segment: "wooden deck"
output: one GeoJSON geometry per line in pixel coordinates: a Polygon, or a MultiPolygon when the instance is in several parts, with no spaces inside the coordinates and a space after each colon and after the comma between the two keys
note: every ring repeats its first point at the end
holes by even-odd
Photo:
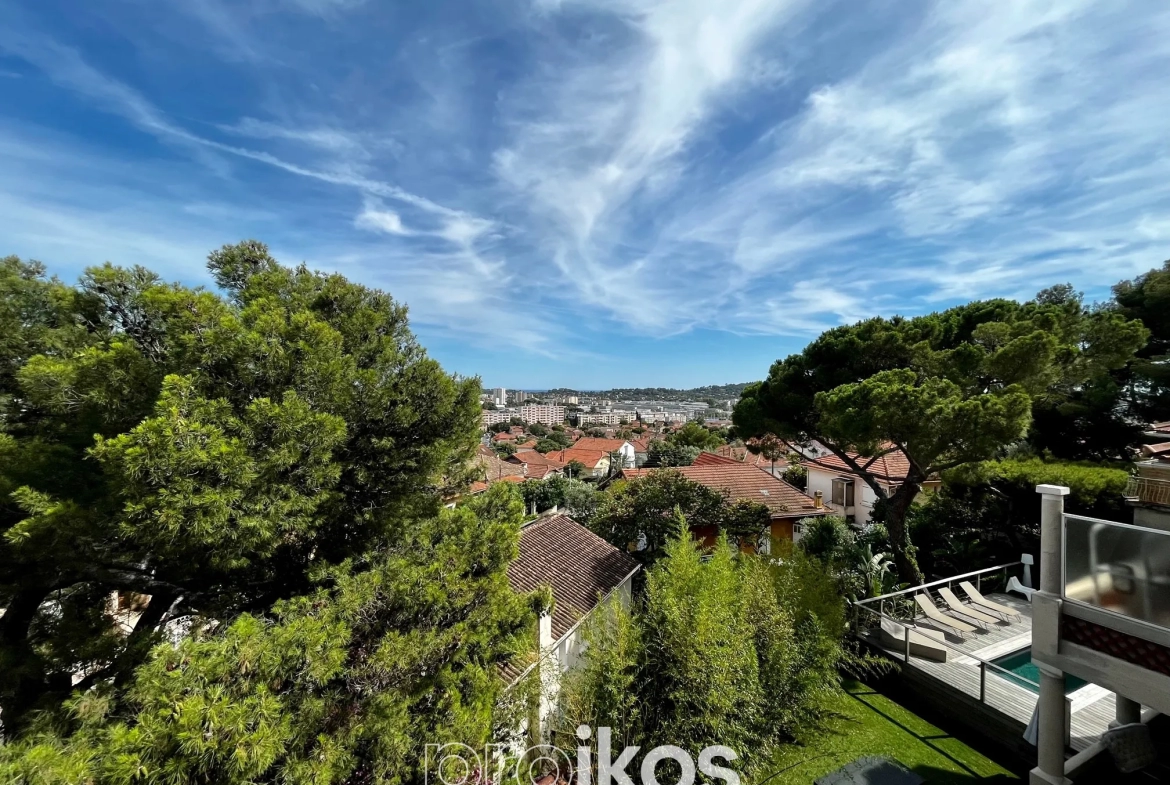
{"type": "MultiPolygon", "coordinates": [[[[933,691],[944,699],[947,693],[956,691],[975,701],[961,701],[969,708],[988,708],[1002,717],[1003,733],[1019,732],[1021,739],[1023,730],[1030,721],[1038,698],[1036,693],[998,674],[994,668],[988,666],[981,696],[981,675],[980,660],[989,661],[1031,647],[1031,607],[1029,601],[1010,595],[997,593],[988,597],[996,602],[1013,607],[1023,615],[1023,621],[998,623],[985,630],[981,629],[964,640],[947,632],[948,660],[943,663],[912,657],[905,663],[903,652],[883,646],[874,632],[863,637],[868,643],[902,664],[905,676],[922,685],[924,677],[940,689],[933,691]]],[[[1070,745],[1074,751],[1081,751],[1097,740],[1114,718],[1114,694],[1090,683],[1071,693],[1071,722],[1070,745]]],[[[920,615],[915,618],[915,624],[924,628],[948,632],[920,615]]]]}

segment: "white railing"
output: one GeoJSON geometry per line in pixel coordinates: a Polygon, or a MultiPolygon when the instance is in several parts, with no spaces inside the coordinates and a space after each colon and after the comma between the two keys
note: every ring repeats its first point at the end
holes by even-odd
{"type": "Polygon", "coordinates": [[[1170,480],[1136,476],[1130,478],[1124,493],[1125,497],[1142,503],[1166,506],[1170,506],[1170,480]]]}

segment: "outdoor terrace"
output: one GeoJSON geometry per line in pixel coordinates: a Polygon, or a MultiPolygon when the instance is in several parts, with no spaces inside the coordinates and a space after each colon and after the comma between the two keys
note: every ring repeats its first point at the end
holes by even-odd
{"type": "MultiPolygon", "coordinates": [[[[901,663],[904,680],[949,713],[961,712],[966,720],[995,730],[991,733],[1020,747],[1025,728],[1031,720],[1038,698],[1038,685],[1034,669],[1029,671],[1032,636],[1032,608],[1029,600],[1000,591],[991,592],[989,586],[1004,587],[1010,565],[938,581],[854,604],[858,637],[888,657],[901,663]],[[969,618],[951,612],[937,592],[946,586],[962,597],[959,582],[965,580],[980,583],[987,599],[1018,612],[1019,620],[1001,620],[981,626],[971,623],[969,618]],[[907,654],[905,644],[894,645],[890,635],[881,636],[881,619],[910,629],[912,634],[930,636],[929,641],[946,650],[945,662],[907,654]],[[962,638],[948,628],[926,617],[914,600],[914,594],[927,594],[944,615],[976,626],[976,630],[962,638]]],[[[1115,717],[1114,693],[1095,685],[1071,682],[1066,697],[1071,729],[1066,745],[1079,752],[1093,744],[1115,717]]]]}

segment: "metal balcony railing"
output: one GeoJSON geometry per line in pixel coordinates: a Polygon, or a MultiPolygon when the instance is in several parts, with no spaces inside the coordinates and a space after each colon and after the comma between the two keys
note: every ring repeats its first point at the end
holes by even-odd
{"type": "Polygon", "coordinates": [[[1130,478],[1124,493],[1126,498],[1137,500],[1141,503],[1166,506],[1170,507],[1170,480],[1156,479],[1136,476],[1130,478]]]}
{"type": "Polygon", "coordinates": [[[1065,515],[1063,528],[1064,598],[1082,603],[1163,628],[1170,628],[1170,532],[1143,527],[1069,515],[1065,515]]]}

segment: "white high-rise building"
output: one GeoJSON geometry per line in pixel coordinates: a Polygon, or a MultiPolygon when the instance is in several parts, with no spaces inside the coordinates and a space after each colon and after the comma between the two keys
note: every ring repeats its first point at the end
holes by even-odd
{"type": "Polygon", "coordinates": [[[501,387],[496,387],[492,392],[492,397],[493,403],[498,406],[507,406],[507,392],[505,388],[501,387]]]}

